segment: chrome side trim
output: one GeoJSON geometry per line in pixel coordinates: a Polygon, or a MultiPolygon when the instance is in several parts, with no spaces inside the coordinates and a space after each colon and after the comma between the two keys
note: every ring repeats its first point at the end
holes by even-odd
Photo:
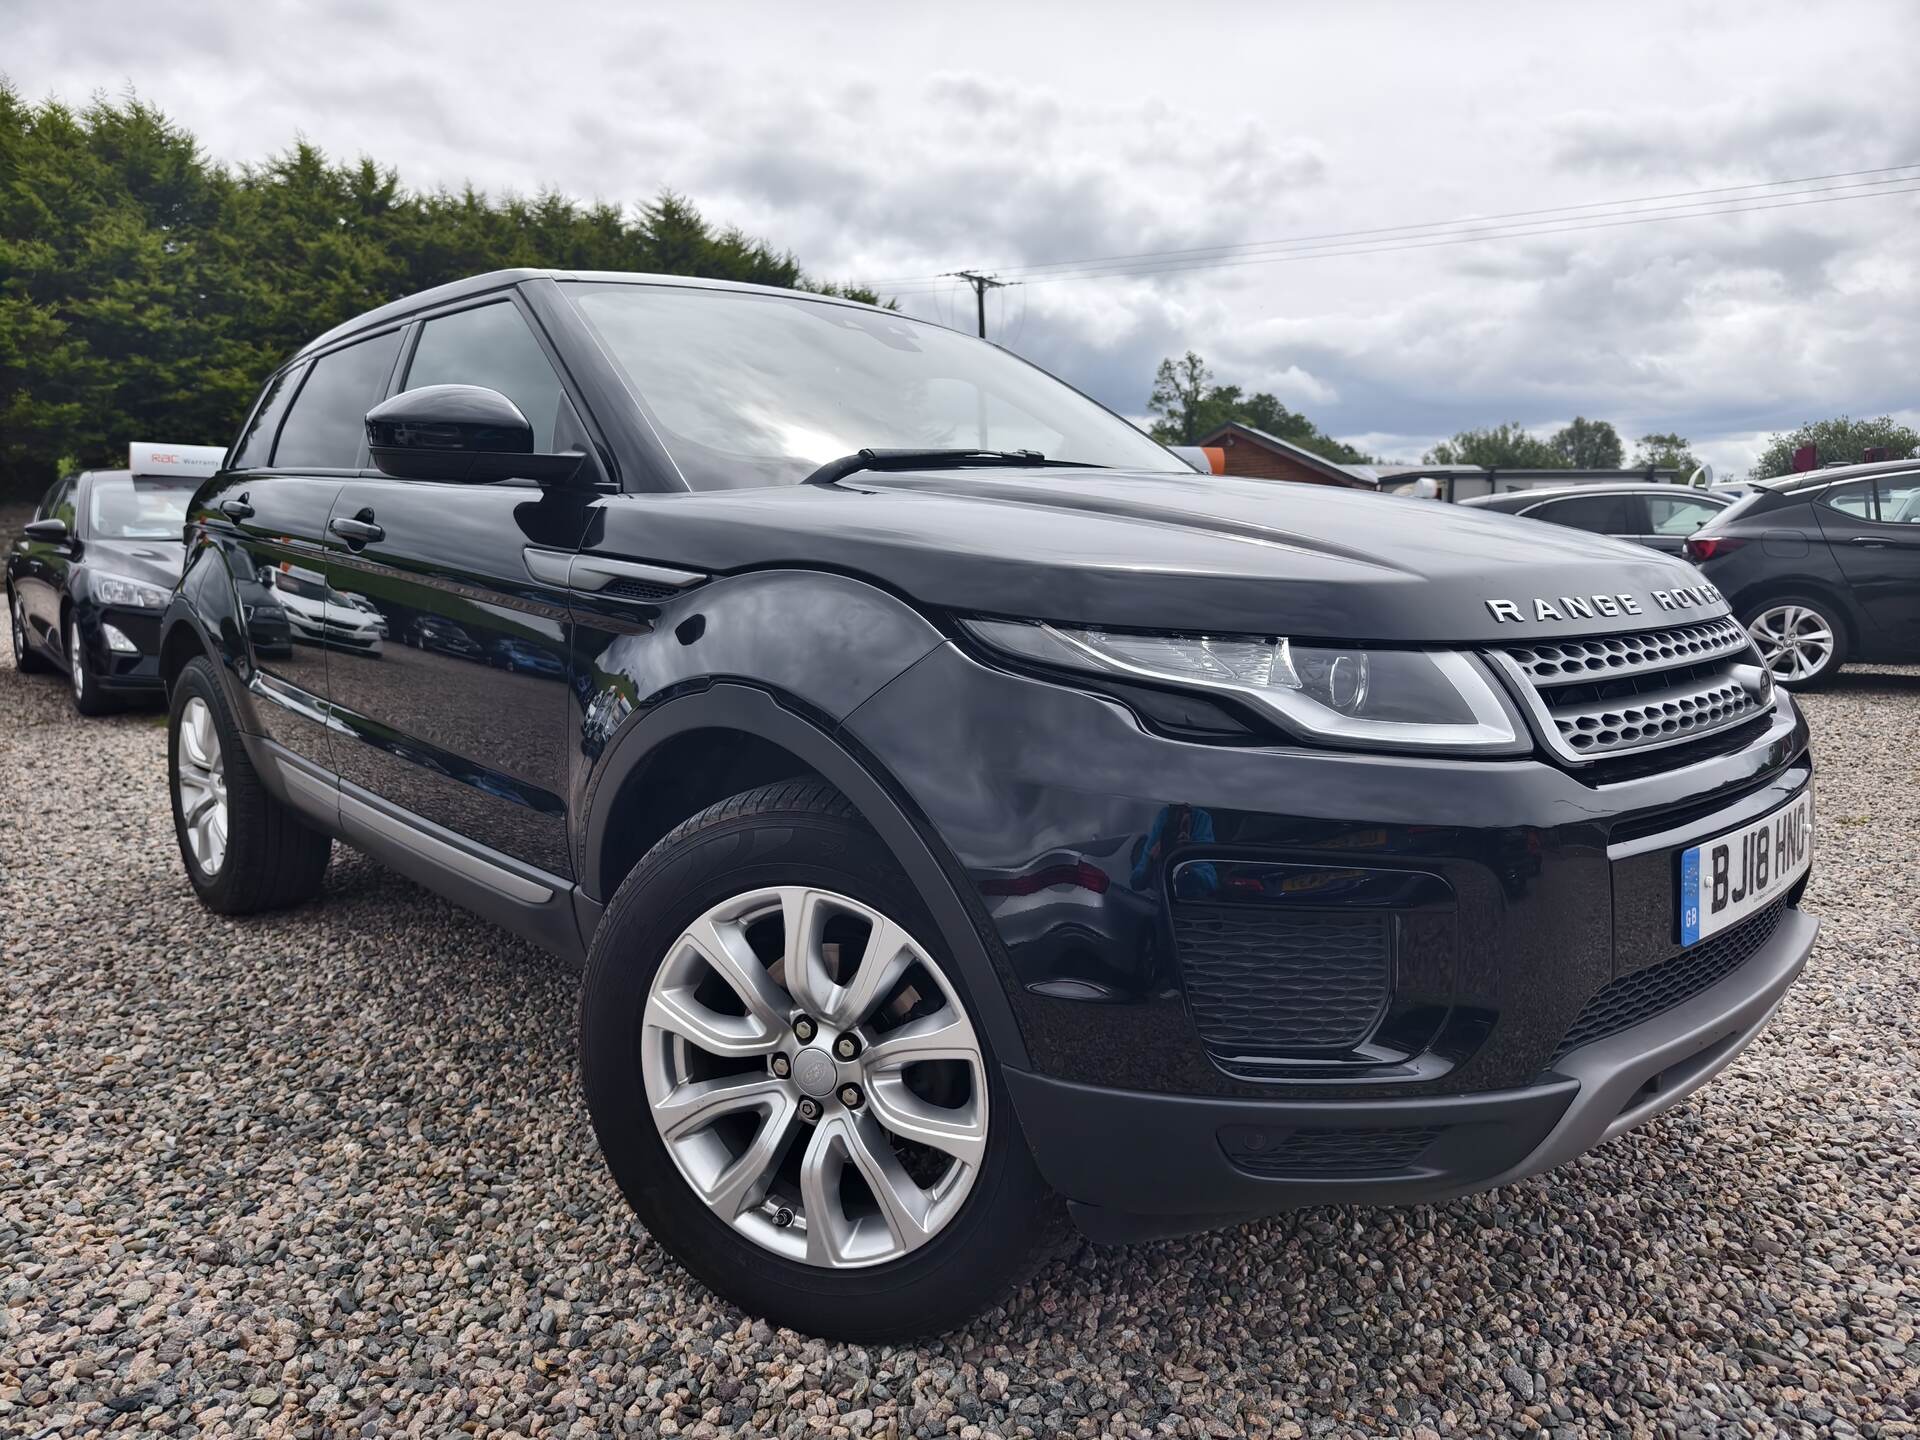
{"type": "Polygon", "coordinates": [[[573,552],[552,550],[534,546],[523,547],[523,559],[528,572],[536,581],[561,587],[568,586],[570,572],[574,559],[573,552]]]}
{"type": "Polygon", "coordinates": [[[573,558],[570,580],[572,588],[586,592],[598,592],[619,581],[626,580],[678,590],[692,587],[708,579],[705,574],[593,555],[582,554],[573,558]]]}
{"type": "Polygon", "coordinates": [[[338,796],[342,827],[359,826],[392,843],[404,847],[445,870],[523,904],[543,904],[553,898],[554,889],[442,839],[419,827],[343,791],[338,796]]]}

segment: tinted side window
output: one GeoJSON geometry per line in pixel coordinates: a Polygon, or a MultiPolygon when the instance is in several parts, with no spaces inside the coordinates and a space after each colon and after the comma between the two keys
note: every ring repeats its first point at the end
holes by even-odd
{"type": "Polygon", "coordinates": [[[382,397],[398,350],[401,332],[395,330],[320,357],[312,365],[289,410],[273,452],[273,465],[283,467],[351,469],[359,466],[365,443],[365,415],[382,397]]]}
{"type": "Polygon", "coordinates": [[[1878,483],[1879,517],[1882,522],[1920,525],[1920,474],[1879,476],[1878,483]]]}
{"type": "Polygon", "coordinates": [[[70,534],[77,534],[77,518],[76,493],[79,482],[79,477],[70,477],[59,484],[49,500],[46,518],[64,520],[70,534]]]}
{"type": "Polygon", "coordinates": [[[1873,491],[1874,482],[1869,478],[1830,487],[1821,498],[1822,503],[1855,519],[1872,520],[1876,518],[1873,491]]]}
{"type": "Polygon", "coordinates": [[[54,482],[45,493],[33,518],[37,520],[51,517],[64,488],[71,483],[69,479],[62,479],[54,482]]]}
{"type": "Polygon", "coordinates": [[[1696,499],[1682,496],[1670,497],[1650,495],[1643,497],[1649,511],[1650,533],[1664,535],[1690,535],[1719,513],[1723,507],[1696,499]]]}
{"type": "Polygon", "coordinates": [[[1635,533],[1626,498],[1615,494],[1572,497],[1547,503],[1529,512],[1529,517],[1598,533],[1617,534],[1635,533]]]}
{"type": "Polygon", "coordinates": [[[533,427],[535,452],[552,453],[557,421],[565,401],[559,379],[516,307],[501,301],[429,320],[423,326],[403,388],[410,389],[439,384],[464,384],[494,389],[512,400],[533,427]]]}
{"type": "Polygon", "coordinates": [[[235,445],[234,468],[257,468],[267,464],[272,450],[273,440],[306,367],[298,364],[288,368],[270,380],[252,416],[235,445]]]}

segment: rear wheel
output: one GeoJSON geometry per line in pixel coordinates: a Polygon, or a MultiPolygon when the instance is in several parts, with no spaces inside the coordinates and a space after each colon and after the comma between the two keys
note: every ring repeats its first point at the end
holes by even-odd
{"type": "Polygon", "coordinates": [[[16,670],[25,674],[43,673],[51,668],[48,661],[32,646],[22,603],[16,593],[9,593],[9,606],[12,653],[16,670]]]}
{"type": "Polygon", "coordinates": [[[72,699],[76,710],[83,716],[99,716],[116,708],[111,698],[101,690],[97,678],[91,672],[82,633],[78,621],[69,614],[65,623],[66,649],[72,699]]]}
{"type": "Polygon", "coordinates": [[[191,883],[202,902],[220,914],[241,914],[279,908],[313,897],[319,891],[331,848],[330,838],[306,826],[295,813],[267,792],[246,754],[209,659],[198,656],[187,664],[173,687],[169,718],[169,765],[176,836],[191,883]]]}
{"type": "Polygon", "coordinates": [[[594,939],[581,1003],[582,1072],[593,1122],[614,1177],[648,1229],[701,1279],[745,1309],[809,1333],[859,1341],[894,1340],[955,1327],[1004,1294],[1056,1238],[1059,1207],[1035,1170],[991,1052],[921,901],[889,852],[839,793],[819,782],[787,782],[739,795],[692,818],[654,847],[622,885],[594,939]]]}
{"type": "Polygon", "coordinates": [[[1744,620],[1749,633],[1777,683],[1790,688],[1813,689],[1826,682],[1844,664],[1847,632],[1827,601],[1789,595],[1770,599],[1750,611],[1744,620]]]}

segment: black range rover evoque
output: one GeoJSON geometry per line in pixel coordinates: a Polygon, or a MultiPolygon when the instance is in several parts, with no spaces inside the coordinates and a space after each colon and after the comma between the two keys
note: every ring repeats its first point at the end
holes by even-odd
{"type": "Polygon", "coordinates": [[[584,1090],[608,1165],[645,1225],[698,1275],[745,1307],[812,1333],[874,1339],[948,1328],[993,1301],[1071,1218],[1102,1241],[1178,1233],[1310,1203],[1426,1201],[1532,1176],[1631,1128],[1706,1082],[1757,1035],[1806,960],[1816,923],[1801,912],[1813,816],[1807,730],[1715,590],[1682,560],[1577,532],[1363,493],[1197,475],[1118,417],[1000,349],[893,313],[818,296],[680,279],[516,271],[471,278],[376,310],[315,340],[269,379],[219,475],[193,501],[185,575],[164,618],[175,821],[192,886],[218,912],[253,911],[313,896],[336,837],[585,966],[579,1029],[584,1090]],[[321,618],[278,650],[250,643],[247,612],[265,577],[300,575],[321,618]],[[380,646],[320,643],[339,627],[393,638],[380,646]]]}

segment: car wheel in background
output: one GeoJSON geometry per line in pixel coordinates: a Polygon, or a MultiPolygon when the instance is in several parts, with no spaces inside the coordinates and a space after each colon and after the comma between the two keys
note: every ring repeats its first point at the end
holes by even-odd
{"type": "Polygon", "coordinates": [[[331,839],[305,825],[295,813],[267,792],[244,750],[211,662],[201,656],[189,662],[173,686],[169,716],[169,775],[176,835],[191,883],[204,904],[220,914],[242,914],[283,907],[317,895],[331,850],[331,839]]]}
{"type": "Polygon", "coordinates": [[[12,654],[16,669],[22,673],[42,673],[52,668],[47,661],[31,644],[23,607],[18,595],[9,592],[9,604],[12,654]]]}
{"type": "Polygon", "coordinates": [[[65,624],[65,651],[69,670],[70,690],[75,708],[83,716],[97,716],[108,713],[116,708],[111,698],[102,691],[90,670],[82,633],[77,621],[69,614],[65,624]]]}
{"type": "Polygon", "coordinates": [[[916,890],[849,801],[825,783],[790,781],[738,795],[691,818],[653,847],[620,887],[593,941],[581,1000],[581,1068],[592,1120],[613,1176],[647,1228],[697,1277],[746,1310],[807,1333],[857,1341],[896,1340],[953,1328],[998,1299],[1057,1241],[1062,1208],[1037,1173],[991,1052],[916,890]]]}
{"type": "Polygon", "coordinates": [[[1750,610],[1743,618],[1749,633],[1777,683],[1790,688],[1813,689],[1826,682],[1845,662],[1846,630],[1828,602],[1796,596],[1770,598],[1750,610]]]}

